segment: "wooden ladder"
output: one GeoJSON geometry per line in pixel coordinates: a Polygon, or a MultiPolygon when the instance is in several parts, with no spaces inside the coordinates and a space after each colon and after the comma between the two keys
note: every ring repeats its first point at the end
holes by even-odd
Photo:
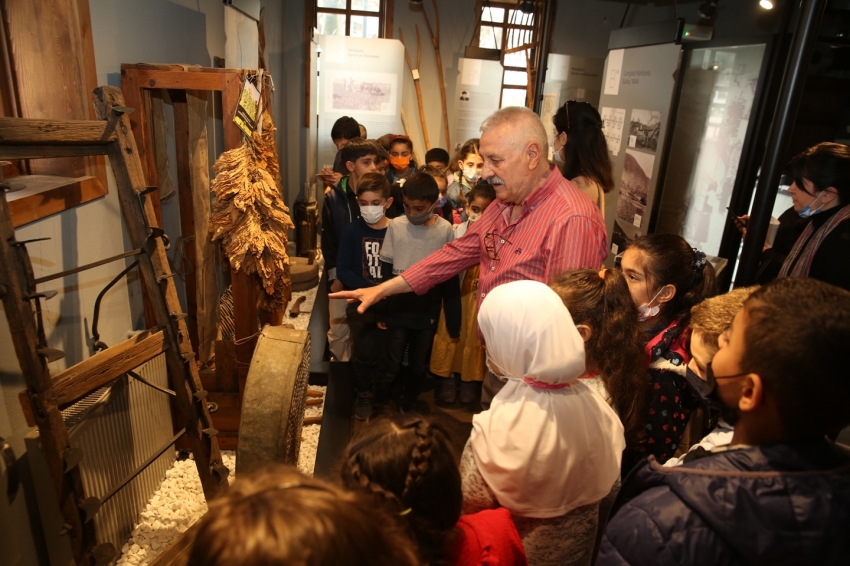
{"type": "MultiPolygon", "coordinates": [[[[0,117],[0,159],[29,159],[107,154],[116,182],[121,208],[133,251],[71,270],[75,272],[129,257],[135,257],[157,325],[126,341],[104,350],[52,377],[46,364],[65,355],[47,345],[41,314],[41,303],[56,293],[38,292],[25,242],[16,241],[4,191],[11,189],[11,183],[3,183],[0,200],[0,291],[18,359],[27,385],[27,394],[64,520],[62,532],[68,535],[76,564],[105,565],[117,558],[116,549],[109,543],[98,544],[93,519],[103,501],[85,493],[80,474],[81,450],[73,447],[60,410],[164,352],[184,429],[171,442],[185,434],[191,447],[206,497],[210,499],[227,487],[228,470],[224,465],[196,365],[195,358],[165,250],[162,228],[158,225],[143,173],[128,114],[134,110],[125,107],[121,90],[105,85],[94,90],[97,121],[51,121],[0,117]]],[[[111,495],[134,476],[110,490],[111,495]]],[[[38,281],[58,278],[62,273],[38,281]]]]}

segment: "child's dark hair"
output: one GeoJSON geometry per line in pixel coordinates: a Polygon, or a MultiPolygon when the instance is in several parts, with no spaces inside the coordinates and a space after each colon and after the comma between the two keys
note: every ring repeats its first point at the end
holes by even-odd
{"type": "Polygon", "coordinates": [[[468,155],[473,154],[480,155],[479,151],[480,139],[478,138],[473,138],[466,141],[458,150],[455,158],[450,165],[452,170],[455,171],[459,170],[457,163],[465,161],[468,155]]]}
{"type": "Polygon", "coordinates": [[[354,163],[360,158],[371,155],[377,157],[378,149],[372,141],[357,137],[348,141],[343,147],[341,151],[341,160],[343,164],[350,162],[354,163]]]}
{"type": "Polygon", "coordinates": [[[432,203],[438,200],[439,196],[439,188],[435,179],[430,175],[426,173],[418,171],[407,178],[402,187],[402,192],[404,196],[411,200],[420,200],[432,203]]]}
{"type": "Polygon", "coordinates": [[[344,139],[349,140],[360,137],[360,130],[358,122],[353,117],[344,116],[336,120],[331,130],[331,136],[332,140],[344,139]]]}
{"type": "Polygon", "coordinates": [[[660,320],[669,322],[677,318],[686,326],[689,321],[691,308],[705,299],[718,294],[714,270],[703,254],[690,246],[682,237],[672,234],[651,234],[636,238],[627,249],[633,249],[640,252],[638,262],[646,274],[648,282],[655,291],[666,285],[673,285],[676,290],[672,299],[660,305],[660,320]]]}
{"type": "Polygon", "coordinates": [[[393,146],[400,143],[407,145],[409,151],[413,152],[413,144],[411,139],[407,136],[394,135],[389,139],[388,146],[388,151],[391,151],[393,146]]]}
{"type": "Polygon", "coordinates": [[[806,150],[793,158],[787,167],[788,173],[794,180],[800,190],[807,192],[803,179],[811,181],[818,192],[833,186],[837,191],[839,203],[843,205],[850,203],[850,149],[847,145],[829,142],[822,142],[806,150]]]}
{"type": "Polygon", "coordinates": [[[446,548],[451,544],[455,526],[460,516],[463,497],[460,475],[449,437],[444,429],[422,416],[393,414],[381,416],[369,422],[349,444],[343,457],[342,482],[346,488],[375,495],[407,528],[418,544],[420,557],[428,564],[443,563],[446,548]]]}
{"type": "Polygon", "coordinates": [[[580,176],[586,176],[600,185],[606,194],[614,189],[613,169],[602,127],[603,122],[597,110],[587,102],[570,101],[558,109],[552,120],[557,133],[567,132],[568,141],[564,147],[564,157],[563,176],[571,180],[580,176]]]}
{"type": "Polygon", "coordinates": [[[644,412],[648,387],[646,379],[646,364],[643,343],[643,336],[638,320],[638,314],[625,279],[621,272],[614,270],[604,270],[602,276],[593,269],[581,269],[563,273],[549,285],[563,301],[576,325],[587,325],[591,331],[589,339],[585,342],[586,362],[589,371],[598,372],[611,398],[611,404],[620,417],[623,424],[628,445],[634,447],[638,445],[645,433],[644,412]]]}
{"type": "Polygon", "coordinates": [[[742,371],[758,374],[763,380],[765,391],[776,399],[784,432],[790,439],[822,438],[824,434],[836,433],[850,423],[850,387],[845,352],[850,342],[850,292],[814,279],[784,278],[771,282],[752,293],[743,306],[749,319],[744,335],[745,348],[740,363],[742,371]]]}
{"type": "Polygon", "coordinates": [[[492,185],[487,181],[479,181],[469,192],[466,198],[467,202],[471,202],[477,198],[483,198],[487,200],[492,201],[496,199],[496,194],[492,185]]]}
{"type": "Polygon", "coordinates": [[[355,191],[358,198],[364,193],[367,192],[379,193],[385,199],[389,198],[391,194],[390,184],[385,175],[375,172],[364,174],[359,180],[355,191]]]}
{"type": "Polygon", "coordinates": [[[419,565],[419,561],[409,537],[384,509],[374,509],[368,497],[344,491],[321,480],[303,475],[291,466],[274,465],[237,479],[224,494],[209,502],[209,510],[200,520],[194,531],[188,566],[229,566],[235,564],[248,564],[264,566],[304,565],[327,566],[342,564],[419,565]]]}
{"type": "Polygon", "coordinates": [[[424,160],[425,160],[425,163],[438,162],[445,165],[449,165],[450,157],[446,150],[442,148],[432,148],[426,152],[424,160]]]}
{"type": "Polygon", "coordinates": [[[441,178],[445,182],[447,182],[444,174],[439,169],[434,166],[429,165],[425,164],[419,168],[419,172],[421,172],[429,175],[433,178],[438,182],[441,178]]]}

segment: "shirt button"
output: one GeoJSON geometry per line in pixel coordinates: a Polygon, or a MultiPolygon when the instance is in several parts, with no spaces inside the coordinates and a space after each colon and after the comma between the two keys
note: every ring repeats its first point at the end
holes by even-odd
{"type": "Polygon", "coordinates": [[[495,271],[495,266],[491,266],[490,268],[491,272],[494,271],[495,271]]]}
{"type": "Polygon", "coordinates": [[[481,295],[481,296],[483,299],[486,295],[486,293],[482,292],[481,295]]]}
{"type": "Polygon", "coordinates": [[[505,242],[504,238],[503,240],[502,238],[500,241],[501,244],[504,244],[505,242]]]}

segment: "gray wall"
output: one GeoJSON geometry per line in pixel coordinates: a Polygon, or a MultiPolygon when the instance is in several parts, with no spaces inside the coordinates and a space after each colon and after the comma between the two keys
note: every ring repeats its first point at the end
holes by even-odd
{"type": "MultiPolygon", "coordinates": [[[[213,56],[224,56],[224,10],[221,0],[90,0],[98,82],[118,85],[120,64],[138,62],[177,63],[211,65],[213,56]]],[[[290,207],[306,181],[316,172],[306,170],[308,132],[303,126],[304,104],[304,0],[264,0],[266,16],[267,59],[276,84],[275,111],[286,201],[290,207]]],[[[36,277],[122,252],[126,247],[114,185],[110,179],[110,192],[105,198],[27,226],[17,232],[18,239],[49,236],[54,239],[30,246],[36,277]]],[[[100,290],[119,269],[115,263],[47,286],[61,293],[46,304],[50,344],[66,350],[67,360],[51,364],[52,373],[89,356],[88,331],[94,300],[100,290]]],[[[605,57],[609,32],[619,26],[626,4],[595,0],[559,0],[552,44],[555,53],[605,57]]],[[[411,55],[415,57],[415,24],[419,25],[422,37],[421,80],[429,135],[433,146],[445,146],[435,60],[422,15],[410,8],[408,1],[395,1],[393,38],[401,26],[411,55]]],[[[26,465],[23,438],[28,432],[16,396],[23,386],[4,316],[0,316],[0,436],[7,438],[26,465]]],[[[449,121],[453,119],[452,95],[457,80],[457,62],[472,38],[475,0],[438,0],[441,18],[441,46],[449,103],[449,121]]],[[[0,543],[7,565],[39,564],[38,535],[32,533],[27,494],[21,493],[12,507],[0,496],[0,543]]],[[[111,345],[125,338],[128,331],[141,327],[141,315],[137,284],[121,282],[110,291],[104,303],[100,326],[103,339],[111,345]]],[[[716,37],[730,40],[763,39],[766,33],[758,27],[758,10],[756,1],[721,0],[716,37]]],[[[403,103],[416,145],[425,153],[412,77],[406,70],[403,103]]],[[[633,6],[626,25],[636,25],[673,17],[672,7],[633,6]]],[[[171,234],[178,234],[178,212],[176,198],[164,204],[165,229],[171,234]]],[[[220,151],[220,129],[211,116],[210,153],[220,151]]],[[[680,6],[680,14],[695,23],[697,2],[680,6]]],[[[373,138],[385,132],[369,132],[373,138]]]]}

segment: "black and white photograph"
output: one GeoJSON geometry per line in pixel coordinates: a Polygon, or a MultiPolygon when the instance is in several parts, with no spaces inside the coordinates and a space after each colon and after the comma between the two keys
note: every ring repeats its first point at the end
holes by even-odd
{"type": "Polygon", "coordinates": [[[333,70],[328,72],[328,83],[330,87],[331,96],[326,103],[329,111],[352,113],[387,114],[394,112],[396,103],[397,75],[389,73],[378,73],[359,71],[333,70]]]}
{"type": "Polygon", "coordinates": [[[619,221],[615,219],[613,226],[613,232],[611,238],[611,251],[615,256],[625,251],[626,248],[631,244],[632,240],[621,226],[619,221]]]}
{"type": "Polygon", "coordinates": [[[633,109],[631,114],[631,118],[629,128],[629,147],[647,150],[655,152],[657,148],[662,114],[660,111],[633,109]]]}
{"type": "Polygon", "coordinates": [[[625,153],[625,157],[617,206],[617,217],[640,228],[643,224],[647,203],[648,192],[655,159],[654,155],[627,149],[625,153]]]}

